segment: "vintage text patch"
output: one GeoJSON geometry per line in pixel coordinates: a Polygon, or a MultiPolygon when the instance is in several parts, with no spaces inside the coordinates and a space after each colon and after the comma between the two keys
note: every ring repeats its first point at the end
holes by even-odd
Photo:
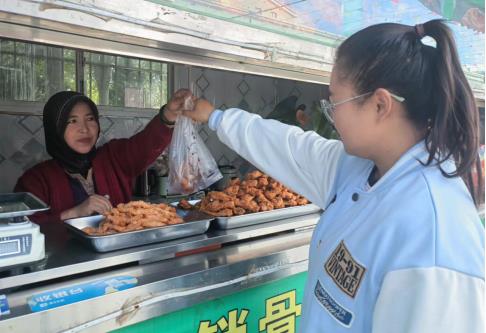
{"type": "Polygon", "coordinates": [[[338,246],[333,252],[325,264],[325,270],[331,277],[336,284],[348,295],[354,298],[362,280],[366,269],[354,259],[342,241],[341,241],[338,246]]]}

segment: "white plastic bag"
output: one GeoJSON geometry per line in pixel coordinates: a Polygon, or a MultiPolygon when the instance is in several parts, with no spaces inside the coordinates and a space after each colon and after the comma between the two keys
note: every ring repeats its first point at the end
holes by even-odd
{"type": "Polygon", "coordinates": [[[198,133],[198,126],[191,119],[184,116],[179,116],[176,122],[170,146],[169,157],[169,193],[174,194],[190,194],[206,188],[222,178],[222,176],[214,159],[210,152],[205,145],[198,133]]]}

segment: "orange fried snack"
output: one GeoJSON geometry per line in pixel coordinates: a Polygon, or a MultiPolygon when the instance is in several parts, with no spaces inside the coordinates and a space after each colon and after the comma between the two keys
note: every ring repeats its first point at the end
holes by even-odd
{"type": "Polygon", "coordinates": [[[89,235],[105,235],[120,232],[124,232],[140,230],[147,228],[159,227],[176,224],[183,222],[182,218],[178,216],[174,207],[164,204],[152,204],[141,201],[133,201],[126,204],[120,204],[115,208],[104,214],[105,220],[101,222],[98,228],[87,227],[82,230],[89,235]]]}
{"type": "Polygon", "coordinates": [[[229,186],[221,192],[215,191],[209,193],[199,204],[199,209],[211,215],[215,216],[226,217],[273,210],[288,207],[309,204],[308,200],[292,191],[279,182],[264,174],[259,171],[254,171],[246,175],[245,180],[241,181],[238,179],[231,180],[229,186]]]}

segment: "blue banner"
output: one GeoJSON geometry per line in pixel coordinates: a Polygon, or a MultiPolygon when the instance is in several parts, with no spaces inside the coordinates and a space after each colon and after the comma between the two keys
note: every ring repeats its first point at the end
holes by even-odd
{"type": "Polygon", "coordinates": [[[120,276],[97,280],[91,282],[69,286],[65,288],[50,291],[34,295],[29,298],[28,301],[31,311],[36,312],[42,311],[77,302],[119,291],[131,288],[137,285],[138,281],[135,277],[129,276],[120,276]]]}

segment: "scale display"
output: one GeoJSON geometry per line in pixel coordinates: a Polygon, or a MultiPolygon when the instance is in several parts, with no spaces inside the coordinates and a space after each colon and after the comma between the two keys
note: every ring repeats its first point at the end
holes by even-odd
{"type": "Polygon", "coordinates": [[[15,256],[28,254],[31,252],[32,240],[32,234],[25,234],[23,235],[14,236],[6,237],[0,237],[0,258],[5,258],[15,256]]]}

